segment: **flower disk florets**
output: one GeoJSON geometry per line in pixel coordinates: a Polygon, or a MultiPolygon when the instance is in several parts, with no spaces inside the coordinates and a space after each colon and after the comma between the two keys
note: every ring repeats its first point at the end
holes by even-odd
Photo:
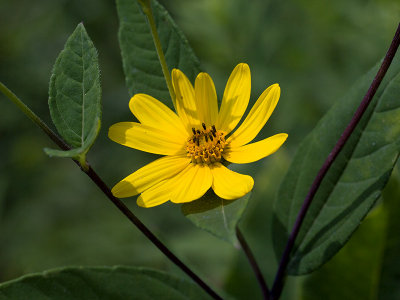
{"type": "Polygon", "coordinates": [[[188,140],[186,148],[187,156],[191,158],[192,163],[199,163],[210,164],[221,161],[222,157],[222,153],[225,146],[227,144],[225,140],[225,133],[216,129],[214,124],[208,128],[202,122],[202,128],[198,129],[192,128],[193,136],[188,140]]]}

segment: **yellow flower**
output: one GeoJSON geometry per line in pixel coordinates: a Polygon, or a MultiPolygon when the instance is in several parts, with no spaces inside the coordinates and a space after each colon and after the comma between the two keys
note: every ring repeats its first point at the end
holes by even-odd
{"type": "Polygon", "coordinates": [[[287,138],[287,134],[281,133],[248,145],[256,136],[268,120],[279,100],[280,88],[278,83],[268,87],[260,96],[246,118],[236,131],[232,132],[242,118],[249,102],[251,85],[250,69],[247,64],[241,63],[233,71],[227,83],[219,111],[214,83],[208,73],[200,73],[196,79],[194,88],[186,76],[176,68],[172,72],[172,80],[176,96],[174,103],[176,114],[155,98],[145,94],[136,94],[130,99],[129,108],[140,122],[124,122],[115,124],[109,128],[109,138],[122,145],[148,152],[165,156],[143,167],[125,178],[113,187],[112,192],[117,198],[129,197],[141,193],[137,200],[139,206],[150,207],[162,204],[169,200],[175,203],[189,202],[201,198],[211,186],[218,196],[225,199],[238,199],[252,190],[254,182],[251,176],[239,174],[224,166],[225,161],[239,164],[257,161],[277,151],[287,138]]]}

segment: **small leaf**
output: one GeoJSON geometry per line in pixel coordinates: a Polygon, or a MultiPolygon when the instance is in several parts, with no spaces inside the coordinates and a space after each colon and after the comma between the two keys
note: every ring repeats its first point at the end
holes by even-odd
{"type": "Polygon", "coordinates": [[[201,198],[195,201],[183,204],[181,208],[184,215],[196,226],[211,233],[217,237],[227,241],[235,245],[237,243],[236,232],[235,228],[244,212],[251,194],[251,192],[239,199],[235,200],[225,200],[217,196],[213,191],[209,191],[201,198]]]}
{"type": "Polygon", "coordinates": [[[72,299],[76,300],[99,299],[113,299],[117,300],[136,299],[169,299],[173,300],[182,299],[210,299],[207,294],[192,282],[158,271],[141,268],[123,267],[69,267],[25,276],[18,279],[0,284],[0,300],[50,299],[72,299]]]}
{"type": "Polygon", "coordinates": [[[79,24],[67,41],[64,48],[59,55],[54,66],[53,73],[51,77],[49,91],[49,106],[52,119],[58,131],[62,137],[69,145],[73,147],[73,150],[65,152],[57,150],[44,150],[50,155],[65,157],[74,157],[78,154],[86,154],[94,142],[100,130],[101,110],[101,98],[100,79],[97,52],[83,25],[79,24]]]}
{"type": "MultiPolygon", "coordinates": [[[[154,97],[163,102],[167,105],[171,106],[172,104],[168,90],[162,71],[148,23],[137,1],[127,0],[117,0],[117,7],[120,24],[119,33],[119,40],[127,86],[131,97],[136,93],[145,93],[154,97]]],[[[184,36],[165,9],[156,1],[152,1],[153,12],[159,36],[169,69],[177,68],[184,72],[192,82],[199,71],[199,62],[184,36]]]]}
{"type": "Polygon", "coordinates": [[[323,299],[327,300],[342,299],[356,299],[371,300],[400,299],[400,287],[399,283],[400,269],[400,241],[399,237],[400,227],[400,182],[392,178],[383,194],[384,201],[365,220],[346,246],[328,263],[308,277],[303,284],[303,293],[304,299],[315,300],[323,299]]]}
{"type": "MultiPolygon", "coordinates": [[[[289,262],[288,273],[294,275],[304,274],[313,271],[332,257],[348,240],[379,197],[390,175],[399,154],[400,146],[400,103],[399,99],[400,91],[399,59],[393,63],[372,102],[344,148],[328,172],[313,200],[302,226],[289,262]]],[[[295,221],[299,210],[318,171],[352,117],[378,69],[377,65],[364,78],[323,117],[316,127],[302,142],[280,187],[275,203],[274,230],[274,247],[279,258],[295,221]]]]}

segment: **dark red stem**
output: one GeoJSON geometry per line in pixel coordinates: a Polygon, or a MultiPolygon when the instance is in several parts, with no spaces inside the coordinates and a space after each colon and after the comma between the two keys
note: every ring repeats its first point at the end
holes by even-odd
{"type": "Polygon", "coordinates": [[[239,242],[244,252],[247,257],[250,264],[256,277],[260,287],[262,291],[263,297],[264,300],[268,300],[270,299],[268,286],[267,285],[262,273],[251,250],[244,237],[239,228],[240,227],[236,227],[236,234],[239,242]]]}
{"type": "MultiPolygon", "coordinates": [[[[175,255],[149,230],[122,201],[114,196],[109,188],[93,169],[89,166],[87,170],[81,167],[79,161],[73,160],[92,180],[103,192],[108,198],[147,238],[167,257],[192,279],[196,283],[214,299],[223,299],[213,290],[175,255]]],[[[33,111],[19,100],[17,96],[13,93],[0,82],[1,91],[9,98],[37,125],[52,139],[54,143],[58,145],[63,150],[70,150],[71,148],[40,119],[33,111]]]]}
{"type": "Polygon", "coordinates": [[[357,125],[367,108],[380,85],[395,55],[400,43],[400,24],[399,24],[391,44],[383,61],[382,64],[361,103],[351,120],[322,166],[314,180],[300,210],[288,240],[283,254],[280,263],[271,292],[271,299],[279,299],[283,286],[283,282],[291,252],[303,221],[310,205],[321,183],[330,167],[342,149],[357,125]]]}

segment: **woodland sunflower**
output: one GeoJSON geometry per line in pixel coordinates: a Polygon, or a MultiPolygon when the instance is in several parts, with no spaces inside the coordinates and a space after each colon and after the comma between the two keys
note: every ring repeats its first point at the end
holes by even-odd
{"type": "Polygon", "coordinates": [[[249,102],[251,86],[250,68],[247,64],[241,63],[235,67],[228,80],[219,110],[214,83],[208,73],[201,73],[197,76],[194,87],[183,73],[177,69],[172,70],[172,81],[176,97],[174,104],[176,113],[155,98],[145,94],[135,94],[129,102],[129,108],[139,122],[122,122],[110,126],[108,135],[110,139],[124,146],[164,156],[146,165],[122,180],[113,187],[112,192],[116,197],[123,198],[141,194],[137,200],[138,206],[151,207],[170,201],[177,203],[189,202],[201,198],[211,187],[217,195],[224,199],[238,199],[252,190],[254,183],[252,176],[240,174],[229,169],[225,165],[229,163],[250,163],[261,159],[277,151],[287,138],[287,134],[281,133],[254,143],[250,143],[264,126],[276,106],[280,96],[280,88],[278,84],[271,85],[260,96],[241,125],[232,133],[244,114],[249,102]]]}

